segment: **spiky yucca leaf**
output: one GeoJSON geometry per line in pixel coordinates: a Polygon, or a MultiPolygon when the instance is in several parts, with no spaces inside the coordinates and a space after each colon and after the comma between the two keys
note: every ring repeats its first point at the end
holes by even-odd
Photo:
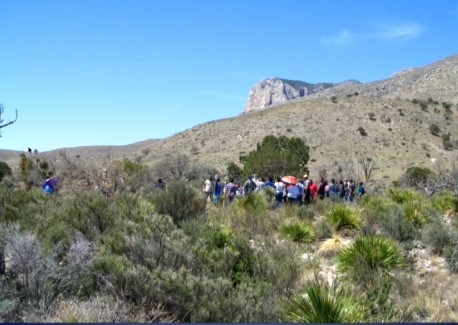
{"type": "Polygon", "coordinates": [[[331,286],[324,282],[313,281],[306,284],[306,288],[304,293],[295,296],[292,301],[287,304],[284,310],[284,315],[288,321],[300,323],[345,323],[362,322],[368,319],[368,308],[351,294],[349,290],[342,287],[331,286]]]}
{"type": "Polygon", "coordinates": [[[335,204],[329,209],[324,213],[333,227],[336,232],[343,229],[359,229],[362,223],[361,215],[358,209],[352,206],[345,204],[335,204]]]}
{"type": "Polygon", "coordinates": [[[281,227],[281,233],[286,236],[290,237],[293,241],[298,242],[311,242],[315,240],[316,235],[315,230],[311,224],[307,224],[302,222],[295,223],[285,224],[281,227]]]}
{"type": "Polygon", "coordinates": [[[353,246],[343,251],[337,256],[338,262],[337,268],[340,272],[352,274],[356,274],[367,271],[371,272],[379,269],[388,272],[396,268],[401,267],[404,263],[404,258],[401,250],[394,241],[386,237],[380,236],[369,236],[367,237],[361,237],[356,240],[353,246]]]}

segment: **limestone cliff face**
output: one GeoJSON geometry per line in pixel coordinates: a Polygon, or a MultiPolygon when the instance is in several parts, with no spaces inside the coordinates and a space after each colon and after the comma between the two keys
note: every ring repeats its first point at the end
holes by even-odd
{"type": "Polygon", "coordinates": [[[333,86],[335,84],[327,83],[312,84],[301,81],[296,81],[277,78],[268,78],[255,85],[250,91],[248,100],[244,110],[245,114],[252,111],[260,110],[301,97],[307,96],[333,86]]]}

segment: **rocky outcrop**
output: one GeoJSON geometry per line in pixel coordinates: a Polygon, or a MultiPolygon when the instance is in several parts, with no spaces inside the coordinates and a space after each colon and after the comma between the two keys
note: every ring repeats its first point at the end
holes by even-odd
{"type": "Polygon", "coordinates": [[[244,110],[245,114],[252,111],[260,110],[298,98],[307,96],[321,91],[334,86],[332,83],[326,83],[312,84],[301,81],[288,80],[277,78],[268,78],[255,85],[250,91],[248,100],[244,110]]]}

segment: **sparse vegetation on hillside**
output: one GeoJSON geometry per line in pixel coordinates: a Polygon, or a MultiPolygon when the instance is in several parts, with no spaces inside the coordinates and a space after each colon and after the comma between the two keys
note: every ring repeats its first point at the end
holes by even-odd
{"type": "MultiPolygon", "coordinates": [[[[104,178],[105,182],[117,182],[121,176],[123,180],[119,186],[107,185],[113,192],[104,192],[82,186],[80,176],[85,181],[87,174],[66,172],[62,190],[56,196],[45,196],[39,188],[12,190],[6,182],[0,183],[0,319],[7,322],[72,321],[120,321],[124,322],[173,321],[202,322],[274,322],[336,319],[340,321],[421,321],[438,319],[440,315],[432,308],[418,301],[414,307],[427,311],[421,315],[412,315],[401,299],[412,301],[426,290],[418,286],[406,291],[399,285],[406,277],[429,276],[423,268],[401,268],[406,263],[404,256],[417,255],[413,241],[419,242],[430,251],[428,258],[432,260],[443,256],[445,265],[441,272],[449,271],[449,277],[456,278],[456,228],[440,222],[439,215],[458,211],[455,194],[441,194],[430,199],[413,190],[395,189],[376,195],[369,195],[353,205],[327,199],[305,207],[290,205],[276,210],[271,192],[262,191],[218,206],[206,201],[198,183],[187,181],[168,182],[165,190],[128,185],[155,171],[137,162],[124,160],[112,162],[117,174],[112,174],[109,163],[107,173],[116,177],[104,178]],[[344,276],[337,281],[338,274],[328,267],[335,264],[344,276]],[[66,191],[64,187],[71,185],[72,191],[66,191]],[[303,296],[304,291],[315,296],[303,296]],[[325,284],[331,278],[333,285],[325,284]],[[314,273],[316,279],[307,278],[314,273]]],[[[455,295],[455,290],[451,289],[430,294],[432,300],[443,301],[455,295]]]]}
{"type": "MultiPolygon", "coordinates": [[[[263,111],[200,125],[164,140],[131,147],[113,148],[108,156],[97,147],[97,158],[92,159],[82,152],[69,150],[67,155],[54,156],[35,152],[6,161],[12,173],[0,183],[0,322],[172,322],[304,322],[308,321],[371,322],[445,322],[458,320],[456,291],[458,280],[457,172],[453,164],[456,160],[456,144],[458,125],[449,104],[457,102],[457,78],[439,64],[370,84],[338,85],[306,100],[290,103],[263,111]],[[200,187],[207,175],[226,174],[237,178],[241,173],[263,176],[287,174],[302,175],[306,167],[314,180],[323,175],[366,180],[368,193],[352,204],[325,199],[304,207],[289,205],[276,209],[273,194],[264,190],[230,203],[225,198],[219,206],[205,200],[200,187]],[[38,184],[52,172],[63,185],[54,196],[45,196],[39,187],[25,188],[11,184],[33,180],[38,184]],[[154,187],[159,176],[166,181],[166,190],[154,187]],[[243,170],[233,163],[240,154],[245,164],[243,170]],[[432,125],[437,125],[437,137],[430,136],[432,125]],[[394,179],[400,187],[389,186],[394,179]],[[432,77],[421,78],[423,73],[432,77]]],[[[453,57],[446,64],[456,64],[458,57],[453,57]]]]}

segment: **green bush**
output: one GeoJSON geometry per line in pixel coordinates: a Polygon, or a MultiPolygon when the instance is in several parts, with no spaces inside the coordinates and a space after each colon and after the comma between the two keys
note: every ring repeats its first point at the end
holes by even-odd
{"type": "Polygon", "coordinates": [[[199,195],[195,189],[191,187],[184,181],[174,181],[168,184],[166,191],[161,191],[152,197],[152,201],[157,209],[158,213],[171,216],[174,222],[178,224],[183,221],[195,217],[204,212],[206,203],[205,198],[199,195]]]}
{"type": "Polygon", "coordinates": [[[422,239],[425,244],[430,247],[433,253],[441,255],[446,247],[451,244],[452,238],[449,230],[447,225],[443,224],[440,220],[435,220],[425,226],[422,230],[422,239]]]}
{"type": "Polygon", "coordinates": [[[294,241],[304,243],[309,243],[314,241],[316,237],[315,230],[311,224],[306,224],[302,222],[297,222],[295,223],[291,223],[282,225],[280,232],[284,235],[290,238],[294,241]]]}
{"type": "Polygon", "coordinates": [[[421,168],[423,167],[409,167],[404,174],[403,179],[404,179],[403,183],[408,186],[411,186],[413,182],[414,185],[419,184],[426,184],[429,178],[434,176],[434,172],[428,168],[427,167],[421,168]]]}
{"type": "Polygon", "coordinates": [[[327,218],[323,217],[318,219],[315,226],[318,239],[321,240],[329,238],[331,238],[333,234],[333,230],[332,227],[327,218]]]}
{"type": "Polygon", "coordinates": [[[433,124],[430,125],[429,128],[430,133],[436,136],[438,136],[439,135],[441,131],[438,125],[433,123],[433,124]]]}
{"type": "Polygon", "coordinates": [[[362,223],[362,219],[359,211],[356,207],[341,203],[338,203],[331,206],[325,213],[327,218],[333,227],[335,231],[339,231],[345,229],[355,230],[359,229],[362,223]]]}
{"type": "Polygon", "coordinates": [[[6,176],[12,175],[12,171],[10,167],[6,162],[0,161],[0,182],[6,176]]]}

